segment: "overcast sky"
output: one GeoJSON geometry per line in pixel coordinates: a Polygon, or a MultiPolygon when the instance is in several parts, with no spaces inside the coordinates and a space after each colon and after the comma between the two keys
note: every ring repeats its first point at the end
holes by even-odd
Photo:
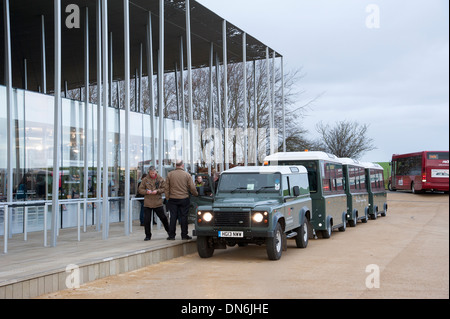
{"type": "Polygon", "coordinates": [[[389,161],[392,154],[429,150],[449,150],[449,0],[338,0],[197,0],[204,5],[284,56],[286,70],[302,68],[306,76],[298,84],[300,89],[307,91],[302,95],[299,105],[324,92],[323,96],[315,102],[301,125],[310,131],[311,136],[316,136],[315,125],[320,121],[331,124],[341,120],[357,120],[370,126],[368,136],[374,139],[377,150],[364,154],[362,161],[389,161]]]}

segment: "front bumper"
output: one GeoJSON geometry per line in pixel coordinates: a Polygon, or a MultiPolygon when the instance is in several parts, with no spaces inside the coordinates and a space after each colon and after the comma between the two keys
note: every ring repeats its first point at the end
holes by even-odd
{"type": "Polygon", "coordinates": [[[230,229],[210,230],[206,230],[196,229],[194,230],[193,231],[193,236],[197,236],[219,238],[219,231],[239,231],[244,233],[244,237],[242,238],[222,238],[225,239],[229,240],[236,239],[240,239],[263,238],[270,238],[274,237],[274,231],[266,230],[251,230],[245,229],[247,230],[239,229],[230,229]]]}

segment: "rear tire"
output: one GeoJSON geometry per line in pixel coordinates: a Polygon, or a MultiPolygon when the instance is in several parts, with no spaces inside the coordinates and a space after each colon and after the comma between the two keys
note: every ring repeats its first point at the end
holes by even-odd
{"type": "Polygon", "coordinates": [[[198,237],[197,238],[197,245],[198,253],[201,258],[209,258],[213,256],[214,252],[214,247],[210,241],[210,237],[200,236],[198,237]]]}
{"type": "Polygon", "coordinates": [[[297,248],[307,248],[308,244],[308,238],[309,240],[308,231],[308,227],[306,218],[304,222],[297,230],[297,234],[298,234],[295,239],[297,248]]]}
{"type": "Polygon", "coordinates": [[[275,229],[274,237],[267,238],[266,243],[267,254],[270,261],[271,260],[278,260],[281,258],[283,246],[282,237],[283,239],[283,231],[281,226],[278,222],[277,225],[275,229]]]}

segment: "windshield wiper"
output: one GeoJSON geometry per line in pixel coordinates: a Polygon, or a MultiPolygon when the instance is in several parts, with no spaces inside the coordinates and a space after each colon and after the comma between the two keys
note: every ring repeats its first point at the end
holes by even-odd
{"type": "Polygon", "coordinates": [[[233,193],[239,190],[247,190],[247,187],[240,187],[236,188],[229,193],[233,193]]]}
{"type": "Polygon", "coordinates": [[[275,186],[266,186],[259,188],[256,192],[257,194],[263,190],[266,189],[275,188],[275,186]]]}

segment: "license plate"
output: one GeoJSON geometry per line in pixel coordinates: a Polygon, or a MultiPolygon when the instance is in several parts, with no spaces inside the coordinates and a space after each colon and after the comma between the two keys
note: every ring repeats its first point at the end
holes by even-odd
{"type": "Polygon", "coordinates": [[[219,234],[218,234],[220,238],[243,238],[244,236],[244,232],[240,231],[219,231],[219,234]]]}

